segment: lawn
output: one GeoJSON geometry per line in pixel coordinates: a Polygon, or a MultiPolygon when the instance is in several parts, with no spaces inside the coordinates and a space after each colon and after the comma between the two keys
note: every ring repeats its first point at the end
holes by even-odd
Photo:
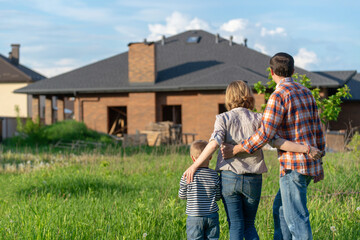
{"type": "MultiPolygon", "coordinates": [[[[112,148],[105,151],[90,150],[73,153],[65,151],[10,150],[6,148],[0,148],[0,239],[163,239],[186,239],[185,228],[186,217],[185,212],[185,202],[177,197],[180,177],[191,161],[185,149],[174,147],[171,148],[149,149],[126,151],[112,148]]],[[[360,156],[358,152],[347,152],[343,153],[328,153],[324,160],[325,180],[316,184],[310,184],[308,192],[308,202],[314,239],[360,239],[360,156]]],[[[278,164],[275,151],[265,151],[265,157],[269,172],[264,174],[263,191],[256,221],[256,226],[261,239],[272,239],[273,228],[272,217],[272,204],[273,198],[278,189],[278,164]]],[[[220,200],[221,239],[229,239],[225,212],[220,200]]],[[[214,168],[215,161],[211,163],[214,168]]]]}

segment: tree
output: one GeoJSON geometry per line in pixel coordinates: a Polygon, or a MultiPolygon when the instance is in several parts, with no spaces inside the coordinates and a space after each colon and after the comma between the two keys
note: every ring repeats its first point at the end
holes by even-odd
{"type": "MultiPolygon", "coordinates": [[[[320,97],[320,88],[312,88],[311,81],[306,75],[307,74],[301,75],[295,73],[292,77],[295,81],[310,89],[314,97],[316,102],[319,109],[319,114],[322,122],[326,127],[329,121],[336,121],[341,110],[341,104],[345,98],[347,99],[352,97],[350,93],[350,89],[346,84],[342,87],[337,89],[336,94],[331,95],[326,98],[320,97]]],[[[267,102],[271,94],[276,88],[276,84],[272,77],[270,72],[270,68],[266,69],[269,73],[268,78],[270,81],[266,84],[267,86],[263,85],[260,81],[254,85],[255,91],[259,94],[265,94],[265,101],[267,102]]],[[[262,104],[262,112],[266,105],[266,104],[262,104]]]]}

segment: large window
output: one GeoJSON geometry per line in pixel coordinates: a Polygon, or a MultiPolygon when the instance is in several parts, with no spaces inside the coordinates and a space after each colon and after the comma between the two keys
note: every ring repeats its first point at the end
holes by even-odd
{"type": "Polygon", "coordinates": [[[180,124],[182,123],[181,118],[181,106],[179,105],[166,105],[162,107],[162,120],[165,121],[170,121],[174,123],[175,124],[180,124]]]}
{"type": "Polygon", "coordinates": [[[118,106],[114,107],[108,107],[108,133],[112,135],[122,136],[127,133],[127,108],[124,106],[118,106]]]}

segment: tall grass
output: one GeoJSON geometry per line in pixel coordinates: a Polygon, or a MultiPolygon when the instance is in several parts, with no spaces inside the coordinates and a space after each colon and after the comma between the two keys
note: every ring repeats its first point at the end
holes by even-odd
{"type": "MultiPolygon", "coordinates": [[[[185,148],[134,149],[126,150],[110,149],[106,152],[94,150],[75,154],[68,152],[36,152],[29,149],[20,153],[6,149],[0,149],[0,215],[0,239],[167,239],[186,239],[185,228],[186,217],[185,212],[185,202],[177,197],[180,177],[191,161],[185,148]]],[[[324,160],[325,180],[316,184],[310,184],[308,194],[308,202],[314,239],[360,239],[360,158],[353,152],[327,154],[324,160]]],[[[269,171],[264,176],[262,196],[256,220],[256,225],[261,239],[272,239],[273,230],[272,209],[273,198],[278,189],[279,168],[275,152],[267,151],[265,156],[269,171]]],[[[224,208],[220,200],[219,204],[220,210],[221,239],[228,239],[228,230],[224,208]]],[[[214,159],[211,164],[214,168],[214,159]]]]}

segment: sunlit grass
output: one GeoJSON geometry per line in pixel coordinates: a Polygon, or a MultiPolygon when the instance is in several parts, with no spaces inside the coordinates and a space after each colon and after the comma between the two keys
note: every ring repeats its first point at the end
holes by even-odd
{"type": "MultiPolygon", "coordinates": [[[[180,177],[185,169],[192,163],[184,149],[170,148],[157,151],[135,151],[125,152],[120,149],[110,149],[106,152],[94,150],[75,154],[67,152],[41,152],[37,154],[29,150],[20,152],[4,150],[1,154],[0,171],[0,232],[0,239],[149,239],[186,239],[185,226],[186,219],[185,210],[185,202],[177,197],[180,177]]],[[[360,239],[360,160],[353,152],[328,154],[324,159],[325,180],[316,184],[310,184],[308,194],[308,202],[314,239],[360,239]]],[[[279,167],[275,152],[266,152],[265,157],[269,172],[265,174],[261,199],[256,221],[256,225],[261,239],[272,239],[273,228],[272,211],[273,198],[278,189],[279,167]]],[[[229,239],[225,212],[222,203],[219,201],[220,211],[221,239],[229,239]]],[[[210,166],[214,167],[215,161],[212,161],[210,166]]]]}

